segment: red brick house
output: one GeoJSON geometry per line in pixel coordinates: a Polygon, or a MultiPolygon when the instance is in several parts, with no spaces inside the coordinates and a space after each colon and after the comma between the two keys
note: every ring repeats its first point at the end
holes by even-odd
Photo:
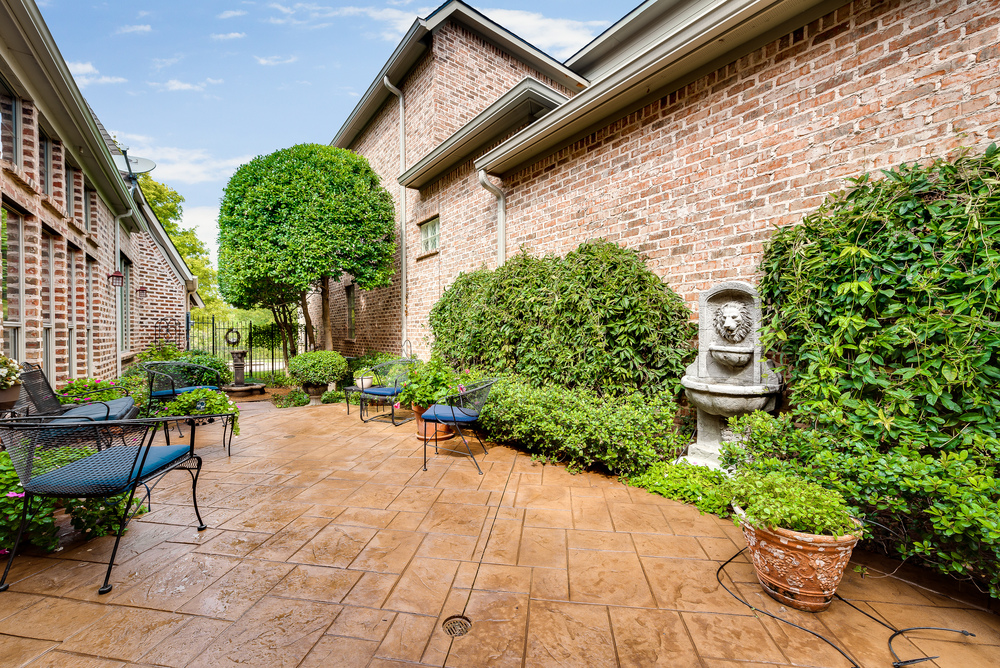
{"type": "Polygon", "coordinates": [[[376,291],[355,291],[349,280],[331,286],[331,311],[335,347],[351,355],[373,348],[396,351],[407,338],[422,358],[429,351],[428,311],[459,272],[497,264],[524,247],[533,252],[563,254],[588,238],[606,238],[644,253],[651,267],[696,308],[698,292],[723,279],[753,280],[762,245],[775,226],[793,224],[856,173],[946,154],[964,145],[980,151],[999,138],[1000,2],[978,0],[647,0],[565,62],[558,62],[459,1],[448,2],[411,28],[331,143],[365,155],[395,197],[403,247],[394,286],[376,291]]]}
{"type": "Polygon", "coordinates": [[[116,166],[111,152],[114,145],[84,100],[33,2],[13,2],[0,5],[0,193],[3,215],[2,251],[3,353],[13,358],[41,364],[54,385],[79,377],[114,378],[152,339],[154,322],[164,317],[183,321],[190,304],[198,304],[197,281],[177,252],[137,187],[116,166]],[[113,288],[108,276],[119,270],[125,285],[113,288]]]}

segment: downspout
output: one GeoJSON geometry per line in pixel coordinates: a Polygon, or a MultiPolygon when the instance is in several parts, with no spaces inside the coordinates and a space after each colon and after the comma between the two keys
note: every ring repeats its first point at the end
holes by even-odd
{"type": "MultiPolygon", "coordinates": [[[[401,257],[401,352],[405,346],[407,339],[407,258],[406,233],[406,187],[400,183],[399,197],[400,201],[400,235],[401,257]]],[[[405,146],[405,129],[404,100],[402,92],[390,83],[388,76],[383,76],[383,85],[399,99],[399,149],[400,175],[406,170],[405,146]]]]}
{"type": "MultiPolygon", "coordinates": [[[[120,317],[121,307],[120,301],[121,297],[121,293],[120,289],[114,289],[115,301],[116,339],[115,343],[116,357],[116,376],[120,377],[122,373],[121,362],[121,353],[120,344],[122,336],[122,328],[123,324],[120,317]]],[[[134,209],[130,208],[127,212],[115,217],[114,222],[115,237],[114,238],[114,256],[112,266],[115,269],[120,261],[120,226],[123,219],[133,215],[134,209]]]]}
{"type": "Polygon", "coordinates": [[[505,226],[506,222],[505,201],[505,196],[502,190],[489,181],[486,175],[485,169],[478,170],[478,180],[483,187],[497,197],[497,267],[501,266],[505,263],[506,253],[506,235],[505,226]]]}

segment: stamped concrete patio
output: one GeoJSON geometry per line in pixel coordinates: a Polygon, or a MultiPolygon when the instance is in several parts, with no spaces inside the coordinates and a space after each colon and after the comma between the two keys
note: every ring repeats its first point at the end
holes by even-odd
{"type": "MultiPolygon", "coordinates": [[[[413,425],[362,424],[340,404],[273,411],[265,404],[244,404],[243,431],[227,458],[215,426],[199,430],[199,451],[206,460],[198,495],[209,530],[196,532],[187,475],[172,472],[155,492],[153,511],[134,523],[123,541],[110,595],[97,596],[113,539],[98,539],[48,557],[20,557],[15,561],[10,592],[0,594],[0,666],[268,666],[655,666],[717,668],[772,666],[850,666],[836,651],[809,634],[754,614],[717,585],[716,568],[745,544],[733,524],[595,474],[570,475],[563,466],[544,466],[509,448],[491,448],[481,477],[467,458],[442,453],[432,458],[425,473],[413,425]],[[442,632],[442,620],[461,612],[474,622],[468,635],[454,639],[442,632]]],[[[939,659],[917,665],[968,668],[1000,665],[1000,618],[939,591],[880,573],[873,559],[868,579],[849,571],[840,592],[857,607],[895,627],[941,626],[971,630],[976,638],[932,631],[913,632],[893,644],[902,659],[939,655],[939,659]]],[[[727,583],[751,602],[828,637],[865,666],[891,666],[887,629],[839,600],[818,616],[784,609],[761,593],[749,564],[742,556],[727,568],[727,583]]]]}

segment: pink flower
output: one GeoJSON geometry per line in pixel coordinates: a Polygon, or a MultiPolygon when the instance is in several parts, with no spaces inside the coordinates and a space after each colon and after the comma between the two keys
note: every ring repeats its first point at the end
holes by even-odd
{"type": "Polygon", "coordinates": [[[10,553],[9,552],[8,550],[4,548],[0,548],[0,556],[6,556],[10,553]]]}
{"type": "Polygon", "coordinates": [[[400,402],[396,402],[394,405],[394,408],[398,409],[402,407],[401,406],[400,402]]]}
{"type": "Polygon", "coordinates": [[[19,493],[11,491],[5,495],[9,498],[23,498],[25,495],[25,493],[19,493]]]}
{"type": "Polygon", "coordinates": [[[458,386],[459,392],[465,392],[466,390],[466,388],[462,385],[460,385],[458,386]]]}

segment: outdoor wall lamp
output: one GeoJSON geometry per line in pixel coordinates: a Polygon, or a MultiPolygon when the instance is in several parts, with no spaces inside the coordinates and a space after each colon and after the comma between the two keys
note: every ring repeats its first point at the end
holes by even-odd
{"type": "Polygon", "coordinates": [[[146,286],[141,286],[137,289],[136,293],[139,300],[145,300],[148,294],[148,290],[146,286]]]}
{"type": "Polygon", "coordinates": [[[113,273],[108,275],[109,284],[114,287],[119,288],[123,286],[125,278],[121,271],[117,270],[113,273]]]}

